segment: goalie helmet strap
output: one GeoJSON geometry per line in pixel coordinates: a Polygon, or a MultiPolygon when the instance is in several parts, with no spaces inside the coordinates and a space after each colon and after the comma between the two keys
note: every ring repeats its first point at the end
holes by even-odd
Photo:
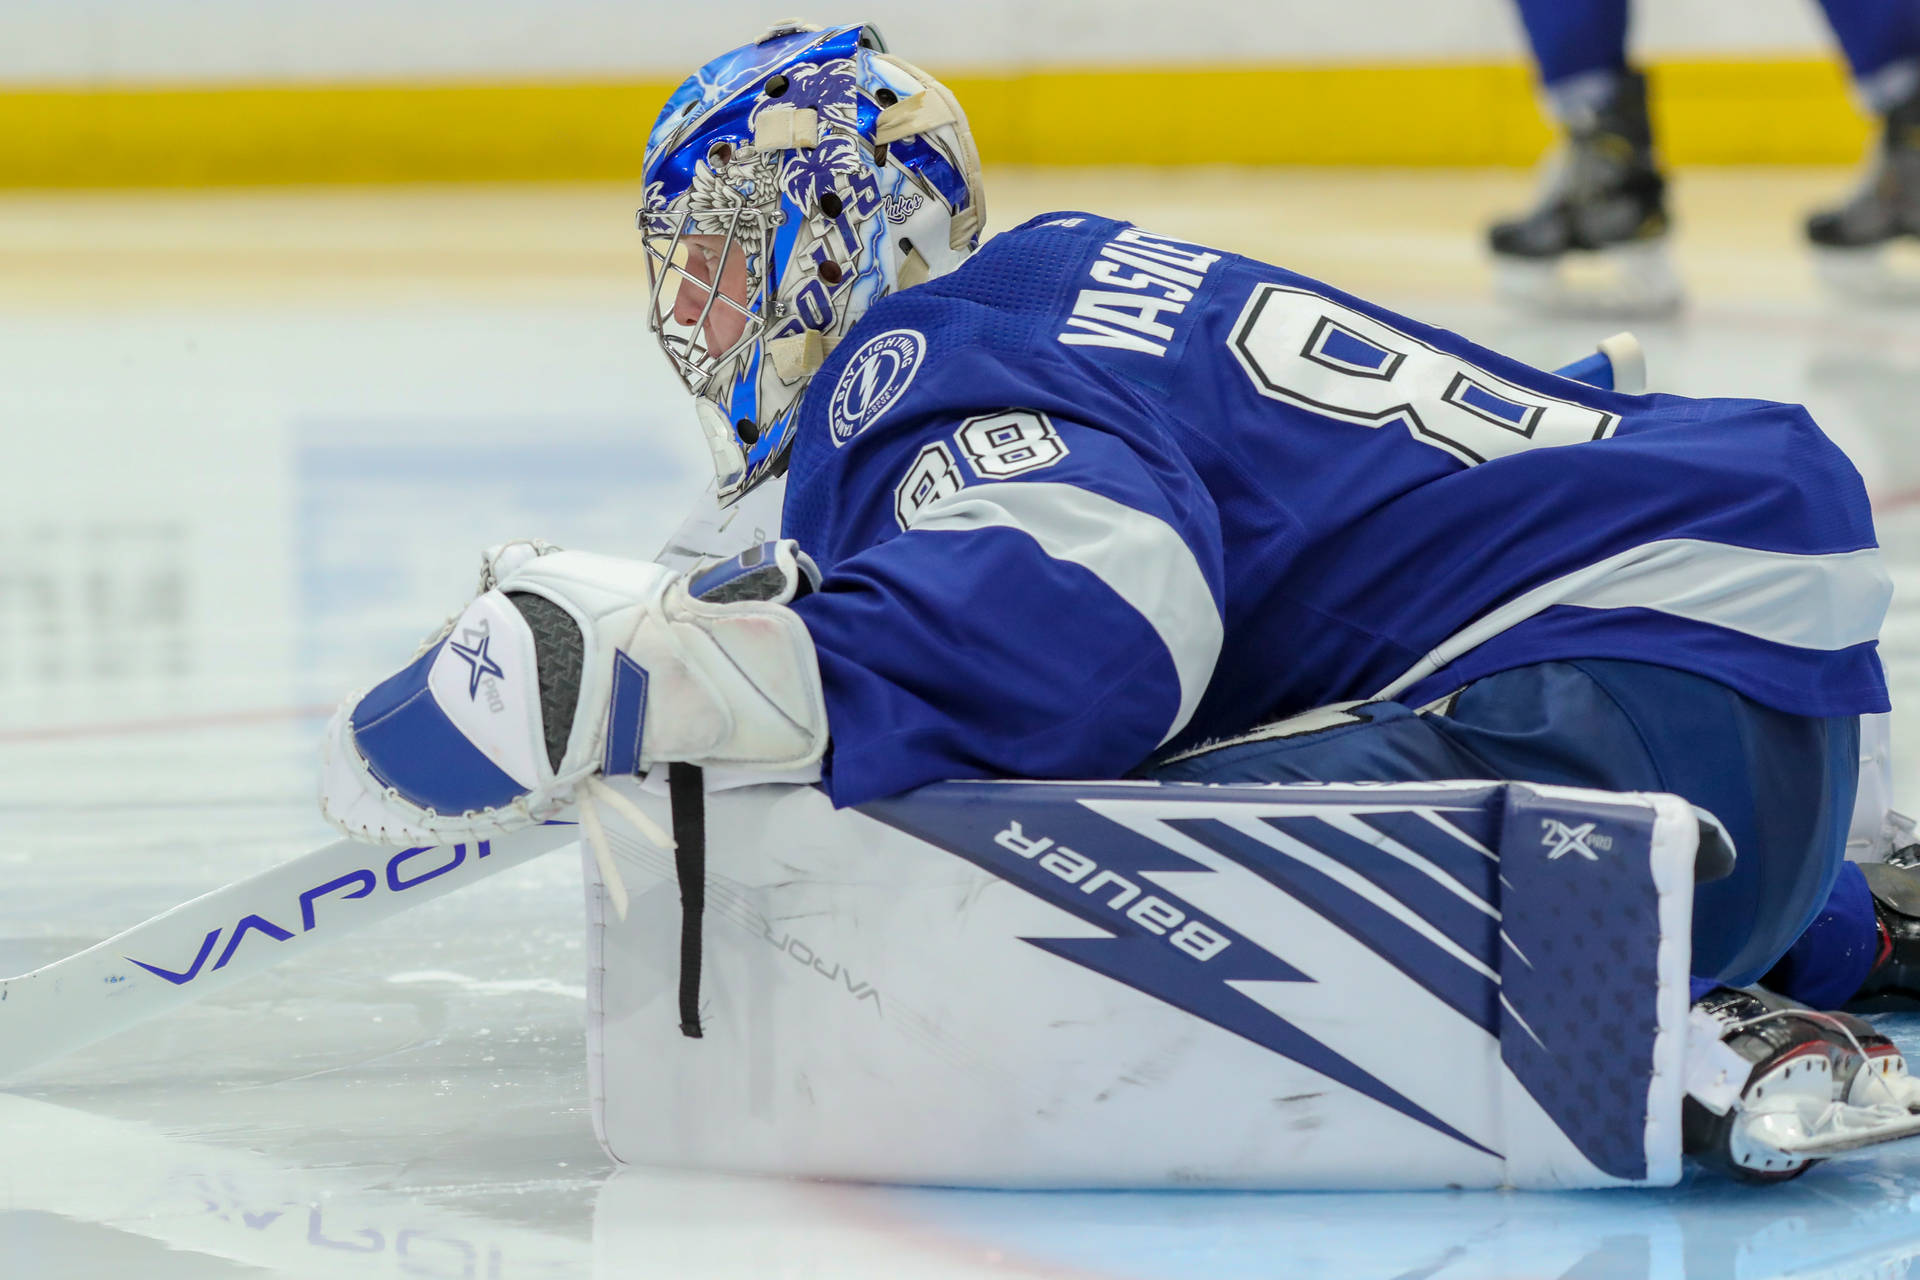
{"type": "Polygon", "coordinates": [[[907,247],[907,242],[903,242],[904,258],[896,277],[899,288],[908,288],[923,282],[932,277],[931,269],[927,261],[917,248],[907,247]]]}
{"type": "Polygon", "coordinates": [[[674,762],[668,766],[668,786],[671,805],[676,871],[680,891],[682,911],[680,950],[679,1006],[680,1030],[688,1038],[703,1037],[699,1017],[705,877],[705,799],[703,770],[699,766],[674,762]]]}
{"type": "Polygon", "coordinates": [[[883,109],[879,116],[875,134],[876,143],[885,144],[928,131],[941,125],[952,123],[956,117],[949,100],[924,90],[883,109]]]}
{"type": "Polygon", "coordinates": [[[763,153],[775,153],[798,149],[814,149],[821,143],[817,109],[810,107],[773,107],[761,111],[754,121],[754,146],[763,153]]]}
{"type": "Polygon", "coordinates": [[[797,335],[766,340],[764,345],[778,375],[784,382],[794,382],[817,371],[834,345],[824,334],[816,330],[808,329],[797,335]]]}
{"type": "Polygon", "coordinates": [[[970,246],[985,222],[985,191],[980,176],[980,157],[963,109],[949,88],[926,72],[898,57],[887,55],[882,59],[923,85],[922,91],[883,110],[876,123],[876,143],[883,144],[951,124],[958,163],[970,197],[967,206],[954,213],[949,229],[949,246],[957,251],[970,246]]]}

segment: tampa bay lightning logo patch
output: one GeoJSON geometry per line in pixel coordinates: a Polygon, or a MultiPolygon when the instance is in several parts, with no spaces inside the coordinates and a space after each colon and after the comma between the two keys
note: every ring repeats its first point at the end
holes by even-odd
{"type": "Polygon", "coordinates": [[[848,361],[834,387],[828,407],[828,422],[837,448],[878,420],[907,390],[924,359],[926,343],[922,333],[909,329],[894,329],[879,334],[862,345],[848,361]]]}

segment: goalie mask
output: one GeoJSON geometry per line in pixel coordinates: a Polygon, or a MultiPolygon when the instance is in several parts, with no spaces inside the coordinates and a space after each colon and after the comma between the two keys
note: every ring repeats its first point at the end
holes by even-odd
{"type": "Polygon", "coordinates": [[[929,75],[889,55],[871,26],[816,28],[787,24],[701,68],[670,97],[650,136],[645,161],[645,203],[639,213],[650,283],[650,326],[692,395],[713,457],[722,505],[785,469],[800,395],[828,353],[878,297],[955,269],[977,245],[985,211],[976,151],[963,114],[950,93],[929,75]]]}

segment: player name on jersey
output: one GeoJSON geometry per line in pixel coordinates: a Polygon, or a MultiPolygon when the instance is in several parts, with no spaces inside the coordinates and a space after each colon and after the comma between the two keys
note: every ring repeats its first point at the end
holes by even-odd
{"type": "Polygon", "coordinates": [[[1223,256],[1130,227],[1118,232],[1099,252],[1088,272],[1098,287],[1081,289],[1059,340],[1062,344],[1131,350],[1158,357],[1164,355],[1176,329],[1159,318],[1163,313],[1174,316],[1183,314],[1209,270],[1223,256]]]}

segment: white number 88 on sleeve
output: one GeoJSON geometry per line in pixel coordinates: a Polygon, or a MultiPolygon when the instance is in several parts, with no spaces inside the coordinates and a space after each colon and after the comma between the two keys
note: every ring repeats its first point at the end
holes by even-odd
{"type": "Polygon", "coordinates": [[[983,478],[1004,479],[1053,465],[1068,454],[1068,448],[1046,415],[1030,411],[1010,410],[969,419],[961,425],[955,437],[975,473],[983,478]]]}

